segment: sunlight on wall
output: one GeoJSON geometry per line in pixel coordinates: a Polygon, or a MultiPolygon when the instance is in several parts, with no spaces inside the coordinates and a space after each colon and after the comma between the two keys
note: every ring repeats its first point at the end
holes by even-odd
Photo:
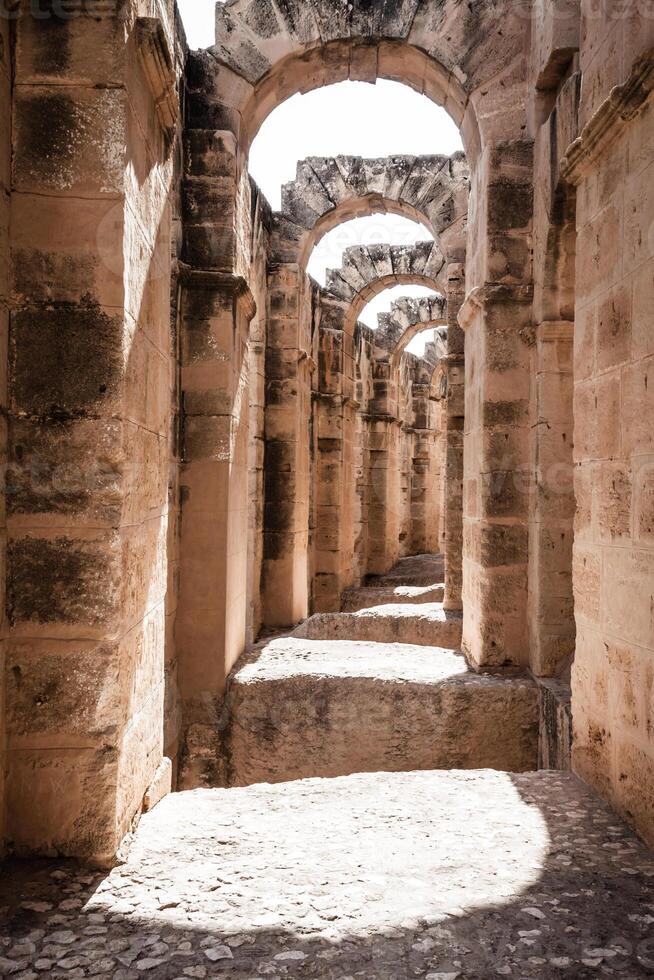
{"type": "Polygon", "coordinates": [[[347,81],[293,97],[273,111],[264,123],[253,144],[250,155],[250,172],[272,206],[278,210],[281,203],[281,186],[295,178],[297,161],[313,156],[355,155],[366,157],[385,157],[396,154],[409,155],[451,154],[463,148],[459,131],[447,113],[425,96],[400,83],[382,80],[375,84],[347,81]]]}

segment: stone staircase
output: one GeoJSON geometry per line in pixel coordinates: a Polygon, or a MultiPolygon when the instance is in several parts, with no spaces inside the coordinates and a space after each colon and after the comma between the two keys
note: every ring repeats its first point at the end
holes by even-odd
{"type": "Polygon", "coordinates": [[[386,576],[370,576],[363,587],[348,590],[342,595],[342,612],[354,612],[383,605],[400,603],[404,605],[440,603],[444,597],[444,563],[442,555],[423,555],[401,559],[386,576]]]}
{"type": "Polygon", "coordinates": [[[538,688],[528,677],[480,675],[470,669],[460,651],[462,621],[460,615],[447,612],[433,599],[442,587],[442,560],[436,555],[401,560],[389,574],[366,582],[363,588],[345,594],[342,613],[314,615],[290,635],[260,643],[241,659],[231,677],[226,702],[222,736],[223,778],[225,786],[243,786],[315,777],[335,777],[361,772],[393,772],[442,769],[492,769],[521,773],[538,768],[538,688]]]}

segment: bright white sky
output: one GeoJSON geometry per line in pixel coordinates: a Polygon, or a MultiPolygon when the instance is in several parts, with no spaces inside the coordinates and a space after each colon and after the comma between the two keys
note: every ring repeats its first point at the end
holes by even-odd
{"type": "MultiPolygon", "coordinates": [[[[291,98],[276,109],[266,120],[253,144],[250,156],[250,171],[273,207],[279,209],[281,202],[281,185],[294,179],[297,161],[310,156],[357,155],[367,157],[380,157],[396,154],[451,154],[462,147],[458,129],[445,111],[425,97],[398,83],[380,80],[376,85],[354,82],[345,82],[291,98]]],[[[321,241],[309,264],[309,273],[324,284],[326,268],[339,268],[344,249],[351,245],[385,242],[391,244],[409,244],[432,237],[424,227],[396,215],[381,215],[349,222],[334,230],[321,241]]],[[[214,44],[215,0],[178,0],[190,48],[204,48],[214,44]]],[[[417,287],[402,287],[384,293],[365,309],[361,319],[373,328],[377,326],[376,313],[389,308],[390,300],[402,295],[427,295],[430,290],[417,287]]],[[[419,335],[409,349],[419,353],[424,346],[426,335],[419,335]]]]}
{"type": "Polygon", "coordinates": [[[215,40],[215,0],[177,0],[184,24],[189,46],[193,49],[204,48],[214,45],[215,40]]]}

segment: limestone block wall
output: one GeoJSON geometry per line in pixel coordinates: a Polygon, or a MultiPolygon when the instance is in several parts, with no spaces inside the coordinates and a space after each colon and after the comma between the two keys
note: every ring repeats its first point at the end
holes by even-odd
{"type": "Polygon", "coordinates": [[[267,269],[271,217],[269,207],[247,175],[247,164],[233,139],[220,128],[219,108],[207,95],[214,77],[202,56],[190,55],[187,64],[188,99],[184,167],[184,237],[182,257],[181,325],[182,345],[181,392],[182,397],[180,591],[176,630],[184,729],[183,787],[213,782],[217,757],[218,722],[226,676],[246,645],[256,636],[263,616],[261,569],[264,560],[263,519],[265,388],[269,315],[267,269]]]}
{"type": "Polygon", "coordinates": [[[250,325],[248,345],[249,414],[248,487],[248,511],[247,608],[246,641],[251,644],[257,637],[263,622],[263,605],[261,587],[264,547],[264,472],[265,450],[266,347],[268,326],[267,315],[267,255],[269,243],[269,230],[272,220],[267,202],[257,189],[253,186],[253,259],[250,280],[256,312],[250,325]]]}
{"type": "Polygon", "coordinates": [[[76,8],[70,16],[31,17],[25,8],[15,22],[16,58],[13,96],[12,287],[9,356],[8,618],[11,629],[8,670],[7,837],[13,849],[78,855],[101,863],[112,860],[163,760],[165,722],[167,639],[175,602],[166,605],[171,514],[169,487],[174,454],[172,401],[175,389],[175,345],[171,327],[172,186],[174,181],[180,80],[186,49],[171,3],[130,3],[90,13],[76,8]]]}
{"type": "Polygon", "coordinates": [[[561,177],[561,160],[578,133],[578,111],[581,74],[578,70],[579,20],[571,5],[550,9],[541,4],[542,31],[532,37],[532,55],[534,135],[534,318],[530,370],[532,381],[530,401],[531,465],[534,480],[529,506],[529,664],[538,677],[556,677],[567,683],[575,648],[575,628],[572,577],[573,522],[575,509],[573,478],[573,358],[576,239],[575,215],[576,197],[574,188],[561,177]]]}
{"type": "Polygon", "coordinates": [[[463,568],[463,502],[464,462],[463,439],[465,419],[465,335],[459,323],[459,313],[465,298],[466,267],[459,255],[459,260],[448,264],[446,272],[447,284],[447,352],[444,381],[444,416],[441,428],[444,433],[443,457],[442,500],[440,511],[442,515],[441,528],[442,550],[446,559],[445,592],[445,605],[448,610],[460,610],[462,606],[463,568]]]}
{"type": "Polygon", "coordinates": [[[487,148],[475,177],[486,185],[486,193],[474,198],[484,213],[471,216],[470,238],[480,232],[486,245],[486,285],[471,288],[469,258],[466,265],[466,298],[457,318],[465,331],[465,398],[463,518],[463,649],[474,664],[483,667],[527,663],[527,545],[528,499],[530,482],[528,409],[530,396],[529,349],[533,293],[531,243],[533,199],[533,144],[527,139],[500,142],[487,148]]]}
{"type": "MultiPolygon", "coordinates": [[[[11,118],[12,108],[11,89],[12,67],[12,47],[9,20],[2,18],[0,22],[0,364],[0,403],[3,421],[6,417],[8,393],[7,388],[7,359],[9,324],[10,282],[10,205],[11,183],[11,118]]],[[[6,508],[3,496],[0,514],[0,610],[0,758],[6,759],[6,743],[5,673],[6,665],[7,630],[5,592],[6,570],[6,508]]],[[[4,854],[5,826],[5,765],[0,766],[0,855],[4,854]]],[[[4,421],[0,433],[0,445],[3,460],[6,459],[7,441],[7,429],[4,421]]]]}
{"type": "Polygon", "coordinates": [[[650,843],[654,843],[654,747],[651,722],[652,686],[654,563],[652,472],[654,459],[652,372],[653,363],[652,298],[654,286],[654,189],[652,75],[654,68],[654,21],[641,8],[624,10],[621,15],[598,20],[590,3],[582,2],[580,137],[567,154],[565,170],[577,187],[577,258],[575,322],[575,491],[577,502],[573,575],[577,638],[573,675],[574,769],[622,812],[650,843]]]}
{"type": "Polygon", "coordinates": [[[444,412],[444,401],[440,388],[440,381],[435,378],[440,366],[439,345],[432,343],[427,346],[424,359],[418,362],[413,368],[412,398],[411,542],[410,547],[411,554],[436,553],[440,551],[444,524],[441,493],[444,476],[444,453],[446,442],[446,420],[444,412]]]}

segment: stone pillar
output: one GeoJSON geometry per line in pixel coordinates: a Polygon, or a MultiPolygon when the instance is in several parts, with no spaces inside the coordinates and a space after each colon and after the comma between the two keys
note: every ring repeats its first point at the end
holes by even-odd
{"type": "Polygon", "coordinates": [[[439,533],[438,516],[434,507],[439,477],[435,465],[435,434],[431,428],[430,394],[431,390],[430,384],[414,382],[412,387],[413,401],[413,426],[409,434],[411,442],[411,551],[415,554],[437,551],[439,533]]]}
{"type": "Polygon", "coordinates": [[[320,303],[318,390],[316,394],[316,458],[314,468],[315,523],[313,544],[314,612],[339,611],[342,592],[355,582],[355,532],[357,480],[356,460],[357,456],[357,410],[353,338],[342,330],[345,312],[339,304],[326,300],[323,296],[320,303]]]}
{"type": "Polygon", "coordinates": [[[399,558],[399,539],[401,520],[401,461],[400,457],[401,439],[401,423],[398,417],[399,407],[398,385],[399,377],[391,377],[391,365],[389,355],[385,353],[372,361],[372,393],[368,403],[368,412],[365,417],[368,435],[368,501],[367,505],[368,525],[368,574],[377,575],[387,573],[399,558]]]}
{"type": "Polygon", "coordinates": [[[562,675],[571,663],[575,647],[575,630],[572,591],[572,555],[575,503],[573,481],[573,321],[545,321],[537,327],[534,352],[536,363],[534,386],[532,465],[535,479],[530,526],[530,586],[529,645],[531,670],[539,677],[554,677],[562,675]]]}
{"type": "Polygon", "coordinates": [[[357,405],[341,395],[319,394],[317,400],[317,443],[318,455],[316,471],[316,525],[314,535],[314,599],[313,612],[340,611],[342,592],[354,583],[354,556],[355,534],[354,528],[356,481],[354,441],[357,405]]]}
{"type": "Polygon", "coordinates": [[[210,768],[217,760],[211,748],[216,736],[216,719],[227,675],[245,647],[246,633],[248,550],[248,331],[255,309],[246,281],[217,272],[187,271],[182,300],[183,355],[182,360],[183,422],[182,517],[181,521],[180,596],[176,633],[178,649],[180,684],[187,735],[187,755],[184,786],[197,785],[210,776],[210,768]]]}
{"type": "MultiPolygon", "coordinates": [[[[11,121],[12,107],[11,84],[12,73],[10,37],[10,21],[4,17],[0,22],[0,356],[1,360],[0,379],[0,410],[3,420],[6,419],[8,406],[7,373],[7,355],[9,324],[10,286],[10,213],[11,178],[11,121]]],[[[7,628],[5,593],[6,571],[6,513],[3,505],[0,518],[0,613],[0,676],[4,679],[6,666],[7,628]]],[[[0,858],[4,857],[5,825],[5,765],[0,768],[0,858]]],[[[4,680],[0,689],[0,757],[6,759],[6,727],[4,685],[4,680]]],[[[0,432],[0,452],[5,460],[7,449],[7,422],[3,422],[0,432]]]]}
{"type": "Polygon", "coordinates": [[[368,573],[375,575],[386,574],[399,558],[399,539],[401,515],[400,499],[401,489],[401,463],[399,451],[400,447],[401,425],[397,419],[391,417],[385,418],[369,416],[369,462],[370,472],[368,518],[369,550],[368,563],[368,573]]]}
{"type": "Polygon", "coordinates": [[[459,316],[466,329],[466,409],[464,451],[463,649],[473,663],[481,668],[524,664],[527,659],[527,567],[529,470],[528,465],[529,430],[528,421],[530,382],[526,344],[519,333],[531,325],[531,287],[487,286],[469,297],[459,316]]]}
{"type": "Polygon", "coordinates": [[[265,406],[265,340],[266,326],[264,305],[263,317],[260,309],[250,328],[249,359],[248,369],[250,394],[249,403],[249,425],[248,482],[249,508],[248,525],[248,584],[247,643],[256,641],[263,620],[262,613],[261,578],[263,555],[264,511],[265,406]]]}
{"type": "Polygon", "coordinates": [[[463,419],[461,415],[460,403],[463,398],[464,363],[462,358],[455,356],[447,359],[448,394],[446,400],[446,423],[444,437],[444,509],[442,515],[445,563],[445,588],[444,607],[449,610],[460,610],[462,606],[463,502],[463,419]]]}
{"type": "Polygon", "coordinates": [[[218,717],[227,676],[246,644],[248,614],[249,510],[248,454],[249,450],[250,352],[250,324],[257,310],[249,282],[238,270],[248,271],[248,258],[237,233],[237,221],[247,222],[250,201],[232,135],[215,127],[221,112],[205,93],[204,61],[192,56],[189,65],[189,126],[185,134],[183,289],[181,300],[182,365],[182,435],[180,593],[176,630],[185,731],[185,761],[182,784],[185,788],[215,782],[218,763],[218,717]],[[241,201],[244,215],[236,214],[236,200],[241,201]]]}
{"type": "Polygon", "coordinates": [[[399,519],[398,542],[398,556],[403,557],[411,553],[411,504],[413,457],[413,439],[410,427],[404,422],[400,428],[400,444],[399,455],[400,477],[399,519]]]}
{"type": "Polygon", "coordinates": [[[527,633],[528,503],[530,482],[529,453],[530,344],[532,337],[533,296],[531,238],[533,207],[533,144],[527,140],[501,142],[487,146],[474,174],[471,213],[473,217],[466,262],[467,296],[457,318],[465,331],[465,376],[463,614],[463,650],[473,664],[483,669],[528,663],[527,633]]]}
{"type": "Polygon", "coordinates": [[[12,296],[10,352],[7,609],[12,632],[8,668],[7,831],[15,851],[78,856],[101,865],[112,862],[141,808],[144,795],[162,767],[165,699],[167,554],[174,361],[170,319],[171,196],[176,132],[176,78],[181,70],[178,42],[157,19],[137,17],[137,2],[90,11],[87,4],[71,18],[22,16],[15,22],[17,59],[13,97],[12,296]]]}
{"type": "Polygon", "coordinates": [[[264,466],[265,498],[264,527],[264,554],[262,578],[264,624],[273,627],[292,626],[308,614],[311,379],[313,364],[309,347],[309,326],[311,322],[311,290],[305,291],[305,275],[299,266],[280,266],[269,272],[268,323],[266,355],[265,451],[264,466]]]}
{"type": "Polygon", "coordinates": [[[451,263],[448,269],[448,331],[446,369],[445,428],[444,439],[444,508],[442,516],[444,531],[445,583],[444,606],[447,610],[457,611],[462,609],[463,506],[463,476],[465,397],[465,343],[464,334],[458,321],[458,315],[464,298],[465,276],[463,265],[451,263]]]}

